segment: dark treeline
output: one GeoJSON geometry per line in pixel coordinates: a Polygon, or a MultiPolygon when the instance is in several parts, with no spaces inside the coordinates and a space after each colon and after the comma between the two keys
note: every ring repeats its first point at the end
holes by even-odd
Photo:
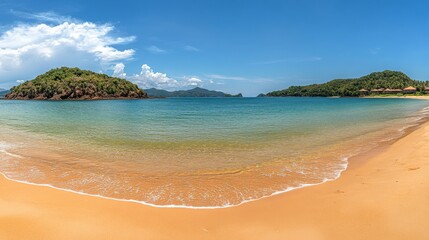
{"type": "Polygon", "coordinates": [[[364,89],[368,90],[380,88],[402,89],[409,86],[417,87],[417,94],[423,93],[429,85],[429,81],[421,81],[413,80],[403,73],[402,72],[386,70],[382,72],[376,72],[369,74],[369,75],[354,79],[337,79],[321,84],[315,84],[304,86],[292,86],[286,89],[278,91],[274,91],[266,94],[268,96],[318,96],[322,97],[337,96],[350,97],[359,96],[360,94],[359,90],[364,89]]]}

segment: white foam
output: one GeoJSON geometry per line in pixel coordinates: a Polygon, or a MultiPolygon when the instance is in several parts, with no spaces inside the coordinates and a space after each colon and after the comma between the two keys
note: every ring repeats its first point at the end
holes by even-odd
{"type": "Polygon", "coordinates": [[[3,149],[2,150],[1,148],[0,153],[2,153],[9,156],[22,159],[23,157],[21,155],[13,154],[3,149]]]}
{"type": "Polygon", "coordinates": [[[257,198],[244,200],[237,204],[227,204],[220,206],[199,206],[177,205],[159,205],[136,200],[132,199],[123,199],[108,197],[96,194],[90,194],[69,189],[61,188],[48,184],[41,184],[20,180],[10,178],[5,174],[1,172],[0,173],[2,175],[8,180],[20,183],[37,186],[53,188],[54,189],[86,196],[95,197],[111,200],[123,202],[128,202],[140,204],[152,207],[161,208],[172,208],[195,209],[214,209],[229,208],[239,206],[248,203],[263,199],[285,193],[290,191],[307,187],[319,185],[327,182],[336,180],[340,177],[342,172],[346,170],[348,166],[348,158],[343,158],[344,163],[339,166],[343,167],[336,173],[334,178],[324,178],[321,182],[317,183],[304,183],[299,185],[295,187],[287,187],[286,189],[273,192],[272,194],[267,195],[257,198]]]}
{"type": "MultiPolygon", "coordinates": [[[[200,206],[178,205],[170,204],[172,205],[159,205],[142,201],[131,199],[123,199],[104,196],[97,194],[91,194],[64,188],[57,187],[50,184],[46,184],[34,183],[27,181],[14,179],[9,177],[4,173],[0,171],[0,174],[10,181],[31,185],[52,188],[58,190],[64,191],[86,196],[95,197],[111,200],[123,202],[128,202],[140,204],[152,207],[161,208],[175,208],[198,209],[213,209],[228,208],[243,205],[243,204],[255,201],[273,196],[288,192],[296,189],[300,189],[305,187],[314,186],[338,179],[343,171],[347,169],[348,162],[347,159],[349,158],[342,158],[343,164],[339,165],[342,167],[336,174],[335,172],[334,178],[328,179],[326,178],[321,181],[322,182],[309,184],[304,183],[294,187],[287,187],[286,189],[273,192],[272,194],[266,195],[258,198],[248,199],[244,200],[237,204],[230,204],[230,203],[220,206],[200,206]]],[[[0,152],[11,157],[22,159],[24,157],[17,154],[9,153],[6,149],[12,148],[12,145],[0,142],[0,152]]]]}

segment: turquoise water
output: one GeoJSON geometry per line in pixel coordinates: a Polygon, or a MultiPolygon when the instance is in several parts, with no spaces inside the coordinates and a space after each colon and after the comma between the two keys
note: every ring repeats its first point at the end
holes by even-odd
{"type": "Polygon", "coordinates": [[[405,128],[417,124],[427,112],[421,110],[429,105],[427,101],[407,99],[305,98],[174,98],[168,99],[97,101],[0,101],[0,149],[0,170],[10,178],[37,183],[50,184],[60,188],[120,199],[130,199],[156,205],[207,207],[234,205],[308,184],[316,184],[336,177],[345,168],[347,158],[376,146],[380,142],[399,137],[405,128]]]}

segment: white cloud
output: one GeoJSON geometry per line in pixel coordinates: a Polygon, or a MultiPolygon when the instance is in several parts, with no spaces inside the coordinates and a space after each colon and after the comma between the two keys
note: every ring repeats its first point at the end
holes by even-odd
{"type": "Polygon", "coordinates": [[[132,36],[124,37],[114,37],[110,35],[114,28],[112,25],[106,24],[100,25],[89,22],[77,23],[79,22],[64,22],[59,24],[23,24],[14,26],[5,31],[0,34],[0,81],[29,78],[34,76],[53,67],[66,66],[78,66],[87,68],[104,67],[108,66],[117,61],[129,59],[134,55],[134,50],[130,49],[120,50],[113,45],[129,43],[136,38],[132,36]]]}
{"type": "Polygon", "coordinates": [[[14,15],[19,17],[38,21],[43,22],[51,22],[55,23],[72,22],[77,22],[77,20],[70,17],[58,15],[58,14],[54,12],[50,12],[30,13],[12,10],[9,11],[14,15]]]}
{"type": "Polygon", "coordinates": [[[132,79],[138,84],[144,87],[145,88],[150,87],[171,88],[175,87],[178,85],[178,81],[174,79],[167,76],[167,74],[158,72],[154,72],[152,68],[146,64],[142,64],[141,70],[140,74],[136,74],[132,79]]]}
{"type": "Polygon", "coordinates": [[[193,46],[189,45],[188,45],[183,48],[187,51],[198,52],[201,50],[193,46]]]}
{"type": "Polygon", "coordinates": [[[126,78],[126,73],[124,72],[125,66],[123,63],[120,63],[116,64],[113,68],[113,76],[122,78],[126,78]]]}
{"type": "Polygon", "coordinates": [[[146,48],[146,50],[152,53],[164,53],[167,51],[156,46],[152,45],[152,46],[146,48]]]}
{"type": "Polygon", "coordinates": [[[180,81],[170,77],[166,73],[156,72],[148,65],[144,63],[141,67],[141,70],[139,74],[130,75],[125,72],[125,66],[123,63],[119,63],[114,66],[113,71],[113,75],[118,77],[122,77],[127,79],[138,85],[144,89],[153,88],[169,90],[175,90],[188,87],[195,86],[201,86],[204,81],[195,76],[191,77],[184,77],[180,81]]]}
{"type": "Polygon", "coordinates": [[[16,80],[16,82],[20,84],[25,82],[25,80],[16,80]]]}
{"type": "Polygon", "coordinates": [[[194,86],[198,86],[202,84],[203,82],[202,80],[196,77],[191,77],[186,80],[189,85],[194,86]]]}
{"type": "Polygon", "coordinates": [[[215,74],[211,74],[206,76],[213,79],[226,80],[230,80],[241,81],[248,80],[247,78],[235,76],[227,76],[215,74]]]}

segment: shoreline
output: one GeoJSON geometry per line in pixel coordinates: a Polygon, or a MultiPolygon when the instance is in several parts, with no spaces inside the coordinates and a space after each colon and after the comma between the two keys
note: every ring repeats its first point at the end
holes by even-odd
{"type": "MultiPolygon", "coordinates": [[[[230,204],[219,206],[203,206],[181,205],[161,205],[134,199],[122,198],[116,198],[98,194],[82,192],[67,188],[58,187],[48,183],[36,183],[29,181],[10,178],[5,174],[0,171],[0,177],[3,177],[10,181],[18,183],[41,187],[46,187],[61,191],[67,192],[84,196],[104,199],[121,202],[134,203],[149,207],[173,209],[194,209],[199,210],[232,208],[268,198],[304,188],[316,186],[329,182],[334,181],[341,177],[342,173],[346,171],[350,165],[350,161],[354,162],[354,158],[362,158],[359,156],[366,156],[370,153],[376,152],[388,145],[406,136],[421,125],[422,125],[429,121],[429,117],[425,117],[416,124],[406,127],[398,131],[402,132],[400,136],[385,140],[377,143],[374,147],[362,152],[346,157],[342,157],[342,169],[338,170],[332,178],[325,178],[319,182],[313,183],[302,183],[296,186],[292,186],[282,190],[278,190],[270,194],[255,198],[243,200],[242,202],[235,204],[230,204]]],[[[17,158],[23,158],[22,156],[13,152],[11,153],[5,150],[0,150],[1,153],[17,158]]]]}
{"type": "MultiPolygon", "coordinates": [[[[387,147],[391,144],[405,137],[424,124],[429,124],[429,120],[425,119],[417,125],[412,126],[402,129],[403,133],[400,137],[378,143],[378,145],[371,149],[365,152],[362,152],[344,159],[344,168],[335,174],[337,175],[330,179],[324,179],[318,183],[302,183],[301,185],[294,187],[289,187],[285,189],[274,192],[272,194],[253,199],[246,200],[235,205],[213,206],[199,206],[177,205],[159,205],[133,199],[117,198],[105,196],[97,194],[92,194],[54,186],[48,183],[35,183],[23,180],[12,179],[0,171],[0,176],[10,181],[18,183],[41,187],[46,187],[61,191],[67,192],[84,196],[105,199],[114,201],[141,204],[141,205],[156,208],[186,209],[205,210],[209,209],[211,210],[237,207],[246,204],[286,193],[308,187],[317,186],[329,182],[334,181],[341,177],[342,173],[348,170],[350,166],[354,166],[356,161],[355,159],[363,159],[374,155],[387,147]]],[[[11,153],[5,150],[0,150],[0,151],[7,155],[18,158],[22,158],[22,156],[11,153]]]]}
{"type": "Polygon", "coordinates": [[[397,239],[409,238],[416,239],[424,239],[429,237],[426,230],[429,226],[429,208],[427,204],[429,197],[429,161],[427,157],[429,137],[429,125],[427,121],[393,143],[378,150],[349,160],[349,166],[339,179],[310,187],[307,187],[230,208],[208,209],[156,208],[134,203],[116,201],[77,194],[45,187],[19,183],[0,177],[0,238],[9,239],[119,239],[140,239],[144,237],[159,239],[231,239],[283,239],[287,237],[302,239],[378,239],[382,238],[397,239]],[[58,219],[63,223],[58,228],[58,219]]]}
{"type": "Polygon", "coordinates": [[[388,95],[377,95],[373,96],[363,96],[358,98],[399,98],[416,99],[425,100],[429,100],[429,95],[419,95],[421,96],[413,95],[404,95],[400,96],[388,95]]]}

